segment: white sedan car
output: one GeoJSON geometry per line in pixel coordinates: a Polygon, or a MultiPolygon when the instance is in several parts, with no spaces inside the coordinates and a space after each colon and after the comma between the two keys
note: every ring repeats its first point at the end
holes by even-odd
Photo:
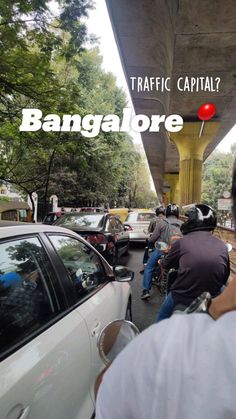
{"type": "Polygon", "coordinates": [[[151,220],[153,220],[156,216],[155,212],[153,211],[134,211],[129,213],[124,224],[128,229],[130,242],[144,242],[149,238],[149,234],[147,234],[147,231],[151,220]]]}
{"type": "Polygon", "coordinates": [[[1,378],[0,395],[0,419],[91,419],[94,413],[94,402],[93,387],[95,379],[102,365],[97,348],[97,338],[100,331],[107,323],[118,318],[125,318],[131,307],[131,297],[130,286],[127,282],[133,279],[133,273],[127,268],[119,266],[113,269],[94,248],[74,232],[63,228],[45,225],[29,224],[20,225],[15,223],[0,223],[0,374],[1,378]]]}

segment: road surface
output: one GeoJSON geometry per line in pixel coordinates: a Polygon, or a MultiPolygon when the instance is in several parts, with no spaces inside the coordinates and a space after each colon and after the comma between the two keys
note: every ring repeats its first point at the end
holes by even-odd
{"type": "Polygon", "coordinates": [[[135,278],[131,283],[133,303],[132,305],[133,315],[133,321],[141,331],[146,328],[155,322],[156,316],[161,303],[163,301],[163,297],[160,296],[159,292],[155,286],[152,287],[151,294],[151,298],[146,301],[141,300],[141,294],[142,290],[141,285],[143,276],[139,272],[142,266],[142,260],[144,249],[144,245],[138,244],[132,244],[128,256],[122,257],[120,259],[120,264],[127,266],[132,269],[135,273],[135,278]]]}

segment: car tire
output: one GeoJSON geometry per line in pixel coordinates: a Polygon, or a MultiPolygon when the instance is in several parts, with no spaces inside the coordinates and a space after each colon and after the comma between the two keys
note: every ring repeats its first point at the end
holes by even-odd
{"type": "Polygon", "coordinates": [[[130,297],[127,305],[127,306],[125,318],[125,320],[132,321],[132,301],[130,297]]]}

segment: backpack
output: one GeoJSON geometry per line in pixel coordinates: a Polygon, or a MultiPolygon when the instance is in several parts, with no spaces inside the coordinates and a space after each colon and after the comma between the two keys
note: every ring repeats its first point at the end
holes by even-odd
{"type": "Polygon", "coordinates": [[[180,229],[180,225],[176,222],[177,223],[173,222],[171,223],[168,219],[169,218],[165,219],[165,221],[167,224],[165,230],[164,229],[163,241],[168,244],[169,247],[173,242],[182,237],[182,234],[180,229]]]}

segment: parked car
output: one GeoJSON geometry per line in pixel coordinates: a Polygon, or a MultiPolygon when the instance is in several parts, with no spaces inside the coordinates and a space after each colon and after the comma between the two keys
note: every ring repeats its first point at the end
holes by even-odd
{"type": "Polygon", "coordinates": [[[131,293],[128,281],[132,280],[134,274],[128,268],[119,266],[112,269],[101,255],[88,243],[72,231],[60,227],[38,224],[18,225],[20,223],[0,222],[0,369],[1,383],[0,390],[1,418],[91,419],[94,409],[93,388],[95,379],[102,366],[97,347],[97,337],[102,328],[108,323],[118,318],[124,319],[131,310],[131,293]]]}
{"type": "Polygon", "coordinates": [[[77,213],[68,213],[56,221],[55,225],[68,228],[84,237],[90,244],[94,245],[99,252],[113,265],[117,263],[121,255],[127,253],[129,248],[129,234],[126,227],[122,224],[118,217],[113,216],[107,213],[81,212],[77,213]]]}
{"type": "Polygon", "coordinates": [[[145,242],[148,237],[147,233],[144,231],[147,230],[151,220],[156,216],[154,211],[148,211],[150,212],[143,210],[140,211],[134,211],[129,213],[126,219],[125,224],[126,226],[129,230],[129,237],[130,241],[135,242],[145,242]]]}

